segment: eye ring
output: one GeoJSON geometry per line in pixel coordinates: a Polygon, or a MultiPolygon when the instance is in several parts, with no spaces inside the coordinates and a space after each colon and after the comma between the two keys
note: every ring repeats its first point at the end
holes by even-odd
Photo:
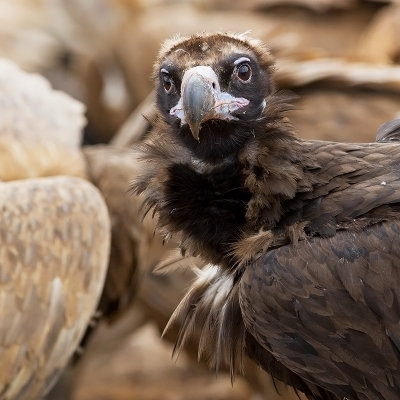
{"type": "Polygon", "coordinates": [[[174,85],[174,83],[168,72],[168,71],[163,68],[160,72],[161,72],[161,82],[163,86],[166,93],[169,94],[173,91],[174,85]]]}
{"type": "Polygon", "coordinates": [[[251,80],[252,74],[252,70],[250,64],[246,62],[238,64],[235,68],[234,73],[237,78],[241,81],[245,83],[249,82],[251,80]]]}

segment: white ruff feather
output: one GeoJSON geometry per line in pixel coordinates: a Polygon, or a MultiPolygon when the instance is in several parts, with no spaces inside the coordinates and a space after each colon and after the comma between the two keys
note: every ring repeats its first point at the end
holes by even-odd
{"type": "Polygon", "coordinates": [[[240,310],[238,294],[238,287],[231,275],[218,266],[210,264],[202,269],[194,269],[197,277],[190,289],[176,309],[165,329],[167,332],[174,324],[180,327],[174,350],[174,355],[178,354],[189,338],[198,340],[199,344],[198,351],[199,358],[205,357],[217,371],[222,364],[230,369],[232,380],[237,368],[241,370],[245,336],[245,331],[240,310]]]}

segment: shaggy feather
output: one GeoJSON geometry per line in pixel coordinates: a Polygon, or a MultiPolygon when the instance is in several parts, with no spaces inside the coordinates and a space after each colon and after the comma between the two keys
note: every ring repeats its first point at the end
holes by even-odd
{"type": "Polygon", "coordinates": [[[242,364],[245,339],[245,332],[240,310],[237,285],[232,277],[227,275],[220,267],[210,264],[201,269],[195,268],[197,278],[174,312],[165,328],[164,334],[174,325],[178,326],[179,330],[173,354],[177,356],[198,326],[202,327],[199,338],[198,357],[208,360],[210,366],[218,371],[222,365],[230,369],[232,381],[234,378],[236,370],[242,371],[242,364]]]}

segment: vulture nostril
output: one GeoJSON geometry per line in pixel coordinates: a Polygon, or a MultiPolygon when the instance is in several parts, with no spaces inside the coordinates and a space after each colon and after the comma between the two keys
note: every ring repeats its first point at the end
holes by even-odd
{"type": "Polygon", "coordinates": [[[215,91],[216,86],[215,82],[212,82],[212,87],[215,91]]]}

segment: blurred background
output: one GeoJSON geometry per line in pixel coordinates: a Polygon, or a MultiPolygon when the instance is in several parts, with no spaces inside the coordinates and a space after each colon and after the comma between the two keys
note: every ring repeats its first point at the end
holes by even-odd
{"type": "MultiPolygon", "coordinates": [[[[137,170],[136,161],[129,150],[142,140],[149,128],[148,119],[153,114],[151,69],[162,40],[177,34],[185,35],[205,31],[245,32],[266,42],[277,59],[276,80],[279,88],[291,90],[300,96],[295,109],[289,114],[299,135],[306,138],[346,141],[374,141],[377,129],[383,122],[400,116],[400,1],[364,0],[128,0],[0,0],[0,58],[8,59],[27,72],[40,74],[48,80],[53,88],[64,92],[84,104],[86,123],[83,128],[78,151],[83,155],[85,176],[101,190],[109,208],[113,235],[110,265],[96,323],[90,326],[86,337],[67,370],[47,399],[58,400],[203,400],[210,399],[293,400],[297,396],[278,385],[278,393],[270,378],[249,362],[246,366],[247,377],[237,377],[232,388],[229,376],[222,370],[217,377],[198,361],[194,344],[176,360],[171,360],[174,333],[161,340],[160,335],[167,320],[193,277],[189,270],[161,276],[150,273],[154,266],[174,254],[174,243],[163,246],[154,231],[154,222],[149,219],[142,223],[138,215],[139,202],[126,193],[137,170]]],[[[65,166],[61,173],[69,174],[76,161],[64,152],[65,166]]],[[[49,163],[48,174],[56,174],[49,163]]],[[[63,133],[53,129],[54,138],[63,133]]],[[[0,100],[0,122],[2,118],[2,104],[0,100]]],[[[2,176],[2,180],[16,179],[2,176]]],[[[32,170],[34,161],[27,168],[32,170]]]]}

